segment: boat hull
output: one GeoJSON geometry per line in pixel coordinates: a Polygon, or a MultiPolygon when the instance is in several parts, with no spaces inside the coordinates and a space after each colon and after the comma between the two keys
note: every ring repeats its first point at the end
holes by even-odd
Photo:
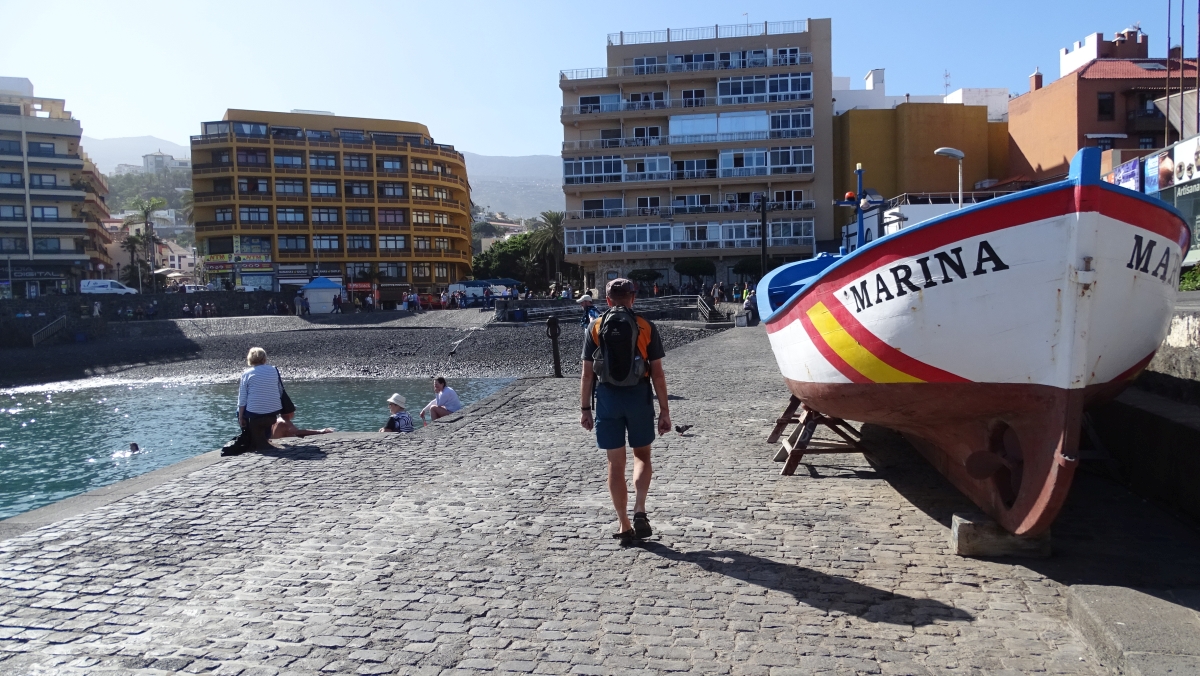
{"type": "MultiPolygon", "coordinates": [[[[807,405],[831,416],[886,426],[904,433],[938,469],[982,509],[1013,533],[1032,536],[1048,529],[1065,500],[1076,465],[1079,431],[1085,406],[1120,392],[1146,364],[1165,336],[1172,316],[1180,265],[1191,235],[1181,217],[1163,203],[1085,178],[1090,160],[1077,156],[1069,181],[955,212],[877,240],[807,280],[790,300],[771,311],[764,324],[788,388],[807,405]]],[[[779,294],[766,279],[758,292],[779,294]]]]}

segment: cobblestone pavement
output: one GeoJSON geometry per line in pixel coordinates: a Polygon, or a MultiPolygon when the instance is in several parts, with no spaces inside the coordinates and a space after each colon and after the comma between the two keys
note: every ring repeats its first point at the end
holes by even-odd
{"type": "Polygon", "coordinates": [[[762,437],[787,400],[761,328],[732,330],[672,351],[666,359],[675,423],[695,426],[684,436],[673,433],[655,443],[656,473],[649,506],[656,536],[644,545],[621,550],[608,535],[616,529],[604,484],[604,457],[577,423],[576,381],[524,379],[450,424],[409,436],[339,435],[261,455],[240,456],[52,526],[0,543],[0,673],[399,673],[448,674],[507,671],[532,673],[903,674],[1105,673],[1067,621],[1060,583],[1026,566],[954,557],[941,519],[967,503],[923,463],[896,470],[907,495],[859,455],[822,455],[808,473],[782,478],[762,437]]]}

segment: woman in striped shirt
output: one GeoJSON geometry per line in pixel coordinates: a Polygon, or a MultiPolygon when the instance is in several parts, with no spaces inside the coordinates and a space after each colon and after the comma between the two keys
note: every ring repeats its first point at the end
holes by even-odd
{"type": "Polygon", "coordinates": [[[269,444],[272,426],[282,408],[283,385],[279,371],[273,366],[267,364],[267,355],[262,347],[252,347],[249,352],[246,359],[248,367],[243,373],[240,380],[238,396],[238,410],[239,424],[250,432],[253,442],[254,450],[268,450],[274,447],[269,444]]]}

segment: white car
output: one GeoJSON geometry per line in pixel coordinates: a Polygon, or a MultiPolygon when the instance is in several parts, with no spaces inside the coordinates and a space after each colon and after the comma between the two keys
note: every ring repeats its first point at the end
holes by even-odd
{"type": "Polygon", "coordinates": [[[80,293],[87,294],[117,294],[122,295],[137,294],[138,291],[114,280],[81,280],[80,293]]]}
{"type": "Polygon", "coordinates": [[[208,290],[207,287],[200,285],[182,285],[181,287],[184,293],[196,293],[208,290]]]}

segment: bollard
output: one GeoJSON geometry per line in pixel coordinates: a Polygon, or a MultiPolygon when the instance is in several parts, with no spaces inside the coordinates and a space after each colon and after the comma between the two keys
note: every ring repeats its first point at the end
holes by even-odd
{"type": "Polygon", "coordinates": [[[546,326],[546,335],[551,339],[555,378],[562,378],[559,344],[559,339],[560,329],[557,317],[552,316],[547,319],[546,326]]]}

